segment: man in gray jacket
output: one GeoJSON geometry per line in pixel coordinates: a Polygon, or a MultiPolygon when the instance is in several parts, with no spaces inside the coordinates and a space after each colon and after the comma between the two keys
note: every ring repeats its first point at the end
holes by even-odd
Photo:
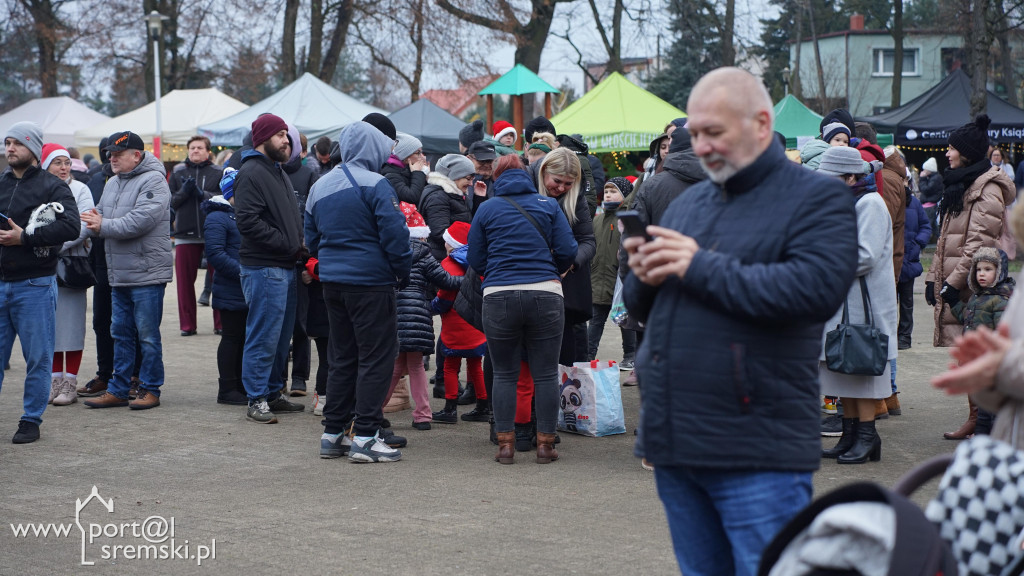
{"type": "Polygon", "coordinates": [[[145,152],[141,138],[130,131],[111,135],[107,148],[114,177],[107,181],[98,208],[80,215],[92,235],[104,238],[109,281],[112,291],[112,335],[115,341],[114,356],[114,373],[105,394],[82,403],[91,408],[129,407],[135,411],[159,406],[160,388],[164,381],[160,328],[165,288],[172,278],[172,259],[169,232],[169,213],[170,193],[162,163],[155,157],[145,152]],[[142,352],[139,389],[132,400],[129,379],[135,359],[136,337],[141,342],[142,352]]]}

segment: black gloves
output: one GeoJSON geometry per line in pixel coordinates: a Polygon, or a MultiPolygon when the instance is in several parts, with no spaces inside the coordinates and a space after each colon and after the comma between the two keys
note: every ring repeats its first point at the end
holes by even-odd
{"type": "Polygon", "coordinates": [[[184,191],[187,195],[193,195],[201,200],[205,198],[204,193],[196,184],[196,180],[192,178],[188,178],[182,181],[182,187],[184,191]]]}
{"type": "Polygon", "coordinates": [[[944,283],[940,293],[940,295],[945,302],[952,307],[953,306],[960,301],[960,291],[947,283],[944,283]]]}
{"type": "Polygon", "coordinates": [[[930,281],[926,283],[925,291],[924,293],[927,304],[931,306],[936,306],[935,287],[935,283],[930,281]]]}

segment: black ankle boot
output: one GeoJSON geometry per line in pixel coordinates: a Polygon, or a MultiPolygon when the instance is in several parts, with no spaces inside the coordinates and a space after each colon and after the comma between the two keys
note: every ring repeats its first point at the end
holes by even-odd
{"type": "Polygon", "coordinates": [[[461,419],[464,421],[477,422],[486,422],[491,418],[492,412],[490,401],[485,399],[486,400],[477,400],[475,409],[462,415],[461,419]]]}
{"type": "Polygon", "coordinates": [[[457,400],[446,400],[445,407],[440,411],[432,413],[432,418],[434,422],[441,423],[455,424],[458,420],[457,407],[457,400]]]}
{"type": "Polygon", "coordinates": [[[477,402],[475,391],[475,386],[467,384],[464,389],[465,390],[460,391],[460,395],[458,399],[458,405],[469,405],[473,404],[477,402]]]}
{"type": "Polygon", "coordinates": [[[490,431],[489,435],[490,437],[490,442],[494,445],[498,445],[498,440],[495,428],[495,424],[492,416],[489,421],[490,431]]]}
{"type": "Polygon", "coordinates": [[[822,458],[836,458],[850,450],[855,443],[857,437],[858,421],[856,418],[842,418],[842,435],[838,443],[832,449],[823,449],[821,453],[822,458]]]}
{"type": "Polygon", "coordinates": [[[881,456],[881,441],[877,433],[875,420],[868,422],[859,422],[857,426],[857,431],[856,440],[853,446],[844,454],[838,456],[837,461],[841,464],[860,464],[869,461],[879,461],[881,456]]]}
{"type": "Polygon", "coordinates": [[[531,450],[533,445],[532,438],[532,426],[529,424],[517,424],[515,426],[515,447],[516,451],[525,452],[531,450]]]}
{"type": "Polygon", "coordinates": [[[248,405],[248,399],[242,388],[240,380],[222,379],[218,379],[219,387],[217,398],[217,403],[221,404],[236,405],[248,405]]]}

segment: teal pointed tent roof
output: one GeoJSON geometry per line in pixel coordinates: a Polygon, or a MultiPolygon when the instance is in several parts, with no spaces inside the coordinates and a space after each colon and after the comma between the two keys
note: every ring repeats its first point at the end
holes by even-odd
{"type": "Polygon", "coordinates": [[[819,125],[823,117],[811,110],[793,95],[789,94],[777,103],[774,108],[775,118],[775,129],[787,138],[787,148],[793,149],[797,148],[797,138],[802,137],[812,138],[818,135],[820,131],[819,125]]]}
{"type": "Polygon", "coordinates": [[[559,90],[555,88],[521,64],[516,64],[511,70],[487,86],[477,94],[482,95],[520,95],[538,93],[559,93],[559,90]]]}

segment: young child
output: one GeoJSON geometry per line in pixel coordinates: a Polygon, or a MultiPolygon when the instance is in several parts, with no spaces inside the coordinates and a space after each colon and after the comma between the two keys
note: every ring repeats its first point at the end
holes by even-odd
{"type": "Polygon", "coordinates": [[[413,263],[408,285],[396,293],[398,323],[399,355],[395,361],[391,384],[384,402],[385,406],[403,375],[408,372],[410,393],[415,403],[412,427],[418,430],[429,430],[431,426],[431,414],[428,390],[428,383],[423,362],[423,355],[434,351],[434,337],[431,307],[425,295],[430,284],[440,289],[458,291],[462,279],[448,274],[431,254],[426,240],[430,231],[422,217],[411,204],[401,202],[401,209],[405,214],[410,233],[410,243],[413,255],[413,263]]]}
{"type": "MultiPolygon", "coordinates": [[[[588,356],[590,360],[596,359],[598,348],[611,307],[619,264],[618,255],[621,234],[618,228],[617,212],[623,201],[633,191],[633,186],[625,177],[613,177],[604,184],[604,199],[601,212],[594,217],[593,227],[598,247],[592,262],[591,275],[593,298],[593,315],[588,328],[588,356]]],[[[636,347],[636,331],[621,329],[623,354],[619,369],[625,371],[632,370],[636,347]]]]}
{"type": "Polygon", "coordinates": [[[494,138],[501,145],[509,147],[513,147],[517,138],[516,130],[508,121],[497,121],[492,126],[494,138]]]}
{"type": "MultiPolygon", "coordinates": [[[[965,332],[976,330],[979,326],[985,326],[995,331],[1015,287],[1015,280],[1008,275],[1008,255],[1000,249],[991,247],[982,247],[977,250],[973,257],[968,283],[973,293],[966,303],[961,301],[955,304],[951,310],[955,317],[963,324],[965,332]]],[[[991,432],[995,415],[979,408],[975,434],[987,434],[991,432]]]]}
{"type": "MultiPolygon", "coordinates": [[[[488,422],[491,415],[491,409],[483,378],[482,360],[486,350],[486,339],[484,334],[465,321],[453,308],[458,289],[441,289],[432,303],[433,310],[441,314],[442,325],[440,341],[444,355],[445,408],[432,414],[433,419],[440,423],[457,424],[458,388],[458,377],[463,357],[467,362],[467,379],[474,388],[477,400],[476,408],[462,416],[463,421],[488,422]]],[[[455,222],[444,232],[444,238],[449,256],[440,263],[446,272],[460,279],[464,276],[467,263],[469,224],[464,222],[455,222]]]]}
{"type": "Polygon", "coordinates": [[[845,125],[839,122],[834,122],[825,126],[822,131],[822,140],[832,146],[850,146],[850,137],[851,139],[850,129],[845,125]]]}

